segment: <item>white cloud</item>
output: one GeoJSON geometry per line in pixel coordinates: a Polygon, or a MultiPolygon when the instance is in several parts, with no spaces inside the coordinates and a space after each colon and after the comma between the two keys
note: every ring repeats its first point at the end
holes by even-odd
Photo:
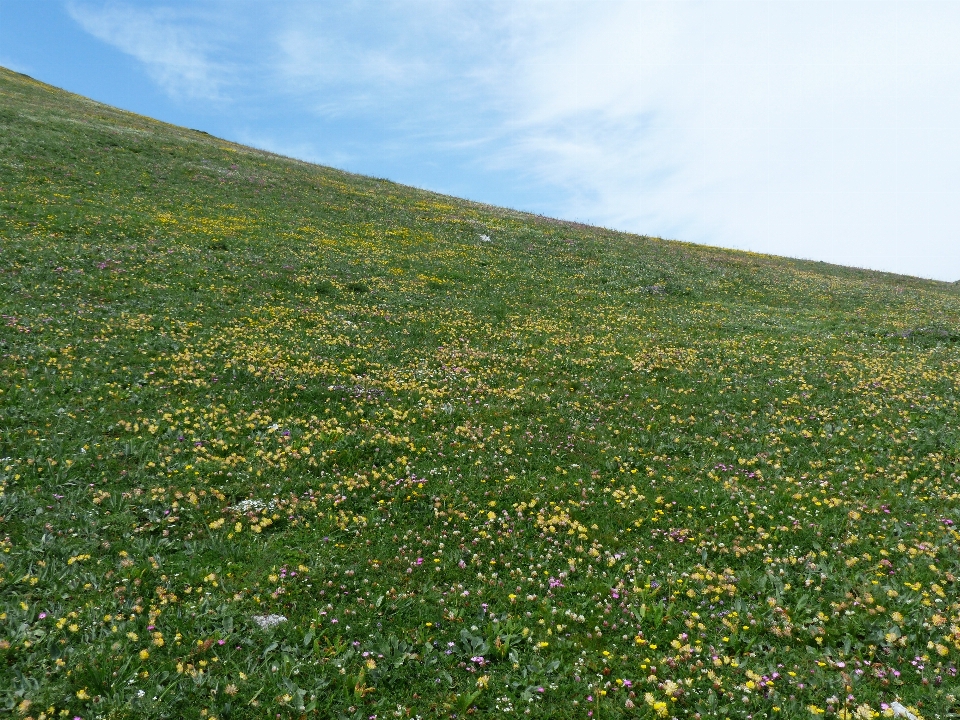
{"type": "Polygon", "coordinates": [[[213,50],[210,35],[215,26],[171,9],[141,7],[113,2],[96,6],[79,2],[68,2],[67,9],[70,15],[83,29],[95,37],[134,57],[144,64],[149,74],[167,93],[176,98],[213,100],[222,99],[222,90],[228,69],[225,63],[212,59],[213,50]]]}
{"type": "Polygon", "coordinates": [[[960,74],[960,6],[936,3],[713,2],[705,3],[601,3],[564,6],[515,29],[529,37],[506,86],[518,110],[508,121],[511,142],[498,159],[565,190],[569,203],[560,212],[613,226],[685,239],[952,279],[960,278],[960,243],[955,241],[960,215],[960,103],[952,91],[960,74]]]}

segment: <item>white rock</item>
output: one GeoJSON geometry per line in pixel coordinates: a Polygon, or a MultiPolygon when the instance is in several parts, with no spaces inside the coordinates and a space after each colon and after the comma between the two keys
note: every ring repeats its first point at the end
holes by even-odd
{"type": "Polygon", "coordinates": [[[267,509],[272,509],[275,505],[274,500],[266,503],[258,499],[246,499],[226,509],[239,513],[246,513],[252,511],[258,512],[267,509]]]}
{"type": "Polygon", "coordinates": [[[899,701],[895,701],[890,704],[890,707],[893,711],[893,716],[907,718],[907,720],[918,720],[917,716],[911,712],[903,705],[899,701]]]}
{"type": "Polygon", "coordinates": [[[288,620],[285,616],[276,614],[270,614],[268,615],[256,615],[252,617],[253,621],[257,623],[261,629],[265,630],[276,626],[288,620]]]}

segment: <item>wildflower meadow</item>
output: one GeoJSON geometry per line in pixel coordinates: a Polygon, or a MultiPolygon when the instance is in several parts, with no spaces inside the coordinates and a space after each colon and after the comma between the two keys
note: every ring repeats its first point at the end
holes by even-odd
{"type": "Polygon", "coordinates": [[[947,718],[960,717],[960,286],[630,235],[491,207],[291,160],[113,109],[0,69],[0,715],[36,720],[150,718],[720,718],[947,718]]]}

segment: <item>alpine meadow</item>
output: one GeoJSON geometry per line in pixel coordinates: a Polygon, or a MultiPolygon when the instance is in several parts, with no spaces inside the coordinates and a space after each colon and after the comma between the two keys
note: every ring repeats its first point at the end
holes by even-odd
{"type": "Polygon", "coordinates": [[[960,285],[630,235],[474,203],[273,155],[95,103],[6,70],[0,74],[0,715],[36,720],[152,718],[693,718],[954,718],[960,708],[960,285]]]}

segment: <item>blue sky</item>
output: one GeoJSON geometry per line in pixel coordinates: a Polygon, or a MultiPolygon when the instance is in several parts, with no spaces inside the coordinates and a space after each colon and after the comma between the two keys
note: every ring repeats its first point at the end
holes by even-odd
{"type": "Polygon", "coordinates": [[[489,203],[651,235],[950,280],[960,280],[960,2],[806,1],[528,2],[163,0],[0,0],[0,64],[105,103],[295,157],[489,203]]]}

